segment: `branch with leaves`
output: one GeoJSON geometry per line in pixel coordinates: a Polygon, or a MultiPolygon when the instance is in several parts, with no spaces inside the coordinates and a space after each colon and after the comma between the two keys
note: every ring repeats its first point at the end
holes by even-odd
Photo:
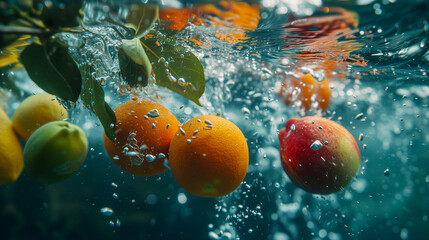
{"type": "MultiPolygon", "coordinates": [[[[32,1],[25,1],[23,5],[10,5],[0,0],[0,14],[2,18],[0,22],[0,49],[8,49],[26,36],[26,44],[21,44],[21,51],[13,51],[13,54],[19,54],[19,61],[24,67],[32,81],[45,91],[67,101],[75,102],[80,99],[86,108],[96,114],[105,130],[106,135],[113,140],[113,129],[116,119],[114,112],[104,100],[104,89],[91,73],[95,71],[88,63],[77,63],[68,50],[69,46],[60,40],[59,35],[66,32],[83,32],[88,30],[82,25],[83,11],[84,4],[82,0],[63,0],[49,1],[49,5],[44,0],[34,0],[32,1]]],[[[134,36],[129,40],[121,34],[122,44],[118,51],[118,58],[122,79],[132,88],[139,88],[146,87],[150,79],[154,79],[155,84],[169,89],[200,105],[199,99],[204,92],[205,82],[203,66],[195,55],[179,43],[171,39],[161,36],[154,31],[148,34],[158,18],[158,5],[131,5],[125,23],[114,23],[134,36]]],[[[6,61],[6,57],[0,55],[0,66],[10,68],[10,62],[6,61]]],[[[0,85],[4,87],[11,86],[10,82],[0,85]]]]}

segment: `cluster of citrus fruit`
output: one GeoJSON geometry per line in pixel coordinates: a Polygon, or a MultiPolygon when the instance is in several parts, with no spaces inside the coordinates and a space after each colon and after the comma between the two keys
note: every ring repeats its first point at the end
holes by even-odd
{"type": "Polygon", "coordinates": [[[249,161],[249,153],[246,139],[238,127],[231,122],[221,117],[209,115],[197,116],[182,125],[171,112],[160,104],[140,99],[134,99],[120,105],[114,110],[117,118],[115,129],[115,141],[111,140],[104,134],[104,143],[106,150],[112,161],[125,171],[140,176],[151,176],[159,174],[170,168],[173,175],[179,185],[192,194],[207,197],[217,197],[227,195],[236,189],[242,182],[247,172],[249,161]]]}
{"type": "Polygon", "coordinates": [[[56,183],[70,176],[81,166],[85,159],[88,149],[88,142],[85,134],[79,127],[75,125],[63,120],[68,118],[68,114],[65,108],[56,100],[55,96],[47,94],[34,95],[24,100],[16,110],[11,121],[1,107],[0,110],[0,184],[6,184],[16,181],[20,175],[24,167],[29,175],[33,178],[43,183],[56,183]],[[19,138],[21,138],[25,143],[23,151],[19,138]]]}

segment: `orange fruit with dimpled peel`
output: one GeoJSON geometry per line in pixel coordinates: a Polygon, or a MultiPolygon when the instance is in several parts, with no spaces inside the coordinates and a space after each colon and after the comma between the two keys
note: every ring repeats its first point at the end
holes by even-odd
{"type": "Polygon", "coordinates": [[[124,103],[114,109],[117,120],[114,131],[115,141],[110,140],[104,133],[104,144],[107,152],[113,162],[119,166],[123,170],[129,173],[140,176],[153,176],[164,172],[168,169],[165,165],[167,160],[169,145],[175,133],[178,129],[179,122],[173,114],[165,107],[157,103],[146,100],[139,100],[135,99],[124,103]]]}
{"type": "Polygon", "coordinates": [[[171,143],[169,153],[169,162],[172,173],[179,185],[192,194],[205,197],[218,197],[226,195],[235,190],[242,182],[247,172],[249,161],[249,154],[247,142],[241,130],[233,123],[221,117],[209,115],[195,117],[184,124],[180,128],[176,133],[171,143]]]}
{"type": "Polygon", "coordinates": [[[294,78],[283,81],[283,85],[279,93],[280,97],[284,99],[285,104],[289,106],[295,104],[296,102],[300,102],[300,106],[306,111],[310,110],[311,106],[315,105],[317,102],[317,108],[325,111],[328,107],[330,102],[331,94],[331,90],[329,86],[329,81],[330,80],[326,79],[321,82],[316,81],[311,74],[305,74],[299,79],[294,78]]]}

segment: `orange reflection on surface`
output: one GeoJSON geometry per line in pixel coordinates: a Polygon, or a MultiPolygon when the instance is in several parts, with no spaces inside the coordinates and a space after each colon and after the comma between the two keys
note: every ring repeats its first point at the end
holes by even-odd
{"type": "Polygon", "coordinates": [[[174,30],[181,30],[187,26],[188,22],[191,22],[197,25],[204,24],[219,28],[223,27],[222,31],[216,31],[215,34],[219,39],[232,43],[241,42],[248,38],[245,35],[245,31],[254,31],[258,25],[260,18],[260,10],[258,5],[254,4],[249,4],[244,2],[226,1],[220,1],[217,5],[211,4],[204,4],[182,9],[170,8],[161,9],[159,15],[161,20],[171,23],[168,28],[174,30]],[[229,34],[228,31],[234,32],[229,34]]]}
{"type": "Polygon", "coordinates": [[[326,76],[331,77],[333,72],[337,71],[344,74],[336,75],[340,78],[344,78],[345,70],[348,64],[352,64],[362,66],[366,66],[365,59],[350,53],[361,48],[362,44],[354,40],[353,34],[357,32],[354,28],[358,26],[358,17],[356,13],[347,11],[341,8],[326,8],[322,10],[333,15],[311,17],[300,19],[287,23],[284,27],[287,31],[285,36],[285,40],[287,45],[286,49],[299,48],[302,50],[296,54],[295,58],[301,61],[302,65],[315,65],[314,71],[321,69],[325,71],[326,76]]]}

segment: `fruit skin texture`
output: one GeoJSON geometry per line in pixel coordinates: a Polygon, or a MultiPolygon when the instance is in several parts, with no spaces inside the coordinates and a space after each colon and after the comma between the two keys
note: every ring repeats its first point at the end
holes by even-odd
{"type": "Polygon", "coordinates": [[[192,194],[205,197],[218,197],[226,195],[235,190],[242,182],[247,172],[249,161],[249,154],[247,142],[243,134],[237,126],[231,122],[223,118],[209,115],[204,115],[193,118],[183,125],[179,131],[175,135],[170,145],[169,158],[170,167],[173,175],[180,186],[192,194]]]}
{"type": "Polygon", "coordinates": [[[163,164],[168,156],[168,150],[171,141],[180,123],[176,118],[168,109],[157,103],[146,100],[139,100],[135,99],[120,105],[114,109],[117,118],[117,122],[115,126],[115,134],[116,142],[111,141],[104,133],[104,143],[106,150],[112,161],[125,171],[132,174],[140,176],[153,176],[164,172],[169,169],[163,164]],[[159,116],[155,117],[150,117],[149,111],[158,109],[159,116]],[[151,155],[157,158],[153,162],[149,162],[146,157],[151,155]],[[128,153],[124,153],[124,147],[128,147],[128,153]]]}
{"type": "Polygon", "coordinates": [[[13,126],[15,130],[19,137],[26,141],[28,140],[31,134],[41,126],[49,122],[63,120],[68,118],[68,114],[66,109],[57,101],[55,95],[45,94],[40,94],[31,96],[24,100],[16,110],[13,116],[12,121],[13,126]]]}
{"type": "Polygon", "coordinates": [[[24,165],[29,176],[45,184],[57,183],[67,178],[80,168],[86,157],[88,150],[88,143],[86,135],[80,127],[65,121],[54,121],[44,125],[35,131],[28,140],[24,148],[24,165]]]}
{"type": "Polygon", "coordinates": [[[20,142],[13,129],[12,124],[5,112],[0,107],[0,185],[11,183],[16,181],[20,175],[23,169],[23,151],[20,142]]]}
{"type": "Polygon", "coordinates": [[[324,194],[328,194],[336,192],[348,185],[359,169],[360,163],[360,152],[357,144],[354,138],[344,127],[333,121],[323,118],[314,116],[299,119],[293,118],[287,121],[286,128],[281,130],[279,134],[281,162],[285,171],[293,182],[303,189],[311,193],[324,194]],[[310,146],[318,139],[323,146],[319,149],[310,146]]]}
{"type": "Polygon", "coordinates": [[[314,102],[318,102],[318,108],[324,111],[328,108],[330,102],[331,94],[331,90],[329,86],[330,80],[326,79],[321,82],[316,81],[311,74],[306,74],[301,77],[301,80],[293,78],[288,80],[283,81],[283,85],[279,93],[280,97],[283,98],[286,105],[289,106],[293,105],[295,102],[300,101],[301,103],[301,107],[306,111],[310,110],[311,107],[314,102]]]}

